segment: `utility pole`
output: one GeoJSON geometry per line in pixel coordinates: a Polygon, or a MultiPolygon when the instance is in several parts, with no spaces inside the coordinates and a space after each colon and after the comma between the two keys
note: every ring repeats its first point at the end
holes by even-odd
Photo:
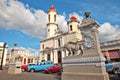
{"type": "Polygon", "coordinates": [[[3,64],[4,54],[6,46],[7,43],[4,43],[3,46],[3,50],[1,62],[0,70],[2,70],[3,64]]]}

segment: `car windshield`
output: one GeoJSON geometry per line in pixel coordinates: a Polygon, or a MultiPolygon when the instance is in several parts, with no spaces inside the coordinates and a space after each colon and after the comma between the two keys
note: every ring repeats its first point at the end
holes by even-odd
{"type": "Polygon", "coordinates": [[[53,62],[51,61],[44,61],[40,62],[37,62],[37,65],[44,65],[49,64],[53,64],[53,62]]]}
{"type": "Polygon", "coordinates": [[[34,65],[36,64],[29,64],[29,66],[34,65]]]}
{"type": "Polygon", "coordinates": [[[111,61],[106,59],[105,64],[110,63],[111,63],[111,61]]]}

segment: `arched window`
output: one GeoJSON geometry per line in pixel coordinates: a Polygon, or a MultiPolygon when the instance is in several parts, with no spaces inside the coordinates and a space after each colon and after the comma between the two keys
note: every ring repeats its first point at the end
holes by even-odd
{"type": "Polygon", "coordinates": [[[54,22],[56,22],[56,15],[54,15],[54,22]]]}
{"type": "Polygon", "coordinates": [[[26,58],[24,58],[24,64],[26,64],[26,58]]]}
{"type": "Polygon", "coordinates": [[[58,39],[58,47],[60,47],[60,39],[58,39]]]}
{"type": "Polygon", "coordinates": [[[47,55],[47,60],[50,60],[50,54],[47,55]]]}
{"type": "Polygon", "coordinates": [[[72,25],[70,25],[70,31],[74,30],[72,29],[72,25]]]}
{"type": "Polygon", "coordinates": [[[58,51],[58,63],[61,63],[61,57],[62,59],[61,51],[58,51]]]}
{"type": "Polygon", "coordinates": [[[31,59],[31,63],[33,63],[33,59],[31,59]]]}
{"type": "Polygon", "coordinates": [[[30,63],[30,59],[28,59],[28,63],[30,63]]]}
{"type": "Polygon", "coordinates": [[[48,19],[50,23],[50,15],[48,15],[48,19]]]}
{"type": "Polygon", "coordinates": [[[42,44],[42,49],[44,49],[44,44],[42,44]]]}

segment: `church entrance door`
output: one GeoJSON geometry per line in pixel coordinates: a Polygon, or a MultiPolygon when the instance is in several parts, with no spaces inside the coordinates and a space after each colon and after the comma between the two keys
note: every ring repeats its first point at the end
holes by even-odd
{"type": "Polygon", "coordinates": [[[50,60],[50,54],[47,55],[47,60],[50,60]]]}
{"type": "Polygon", "coordinates": [[[61,51],[58,51],[58,63],[61,63],[61,51]]]}

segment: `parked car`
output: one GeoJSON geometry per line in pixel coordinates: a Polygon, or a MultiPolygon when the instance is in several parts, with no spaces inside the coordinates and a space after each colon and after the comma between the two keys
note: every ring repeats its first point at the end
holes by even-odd
{"type": "Polygon", "coordinates": [[[106,61],[105,67],[107,72],[110,73],[115,73],[119,68],[120,70],[120,62],[114,62],[108,61],[107,63],[106,61]]]}
{"type": "Polygon", "coordinates": [[[55,73],[60,72],[60,68],[61,69],[59,65],[54,65],[54,66],[47,68],[43,71],[46,73],[55,73]]]}
{"type": "Polygon", "coordinates": [[[30,65],[35,65],[37,63],[30,63],[27,65],[32,66],[30,65]]]}
{"type": "Polygon", "coordinates": [[[33,72],[38,71],[42,71],[49,67],[54,66],[53,62],[51,61],[45,61],[43,62],[37,62],[37,64],[33,65],[28,65],[28,71],[33,72]]]}
{"type": "Polygon", "coordinates": [[[31,65],[35,65],[35,63],[29,63],[28,65],[26,65],[22,65],[21,68],[23,72],[28,70],[28,66],[29,65],[30,66],[31,65]]]}
{"type": "Polygon", "coordinates": [[[120,69],[116,71],[116,73],[118,76],[119,78],[120,76],[120,69]]]}
{"type": "Polygon", "coordinates": [[[22,71],[27,71],[28,67],[28,65],[22,65],[21,67],[22,71]]]}

